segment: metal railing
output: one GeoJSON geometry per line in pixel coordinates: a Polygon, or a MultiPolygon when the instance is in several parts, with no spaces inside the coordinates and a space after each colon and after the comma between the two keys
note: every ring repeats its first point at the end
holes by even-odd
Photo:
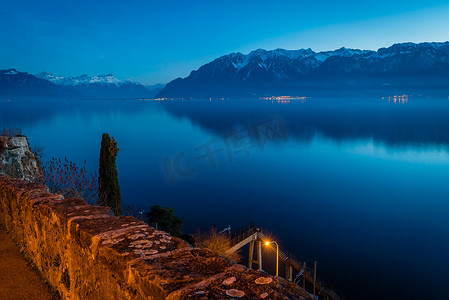
{"type": "MultiPolygon", "coordinates": [[[[334,300],[342,300],[335,291],[332,290],[325,287],[326,284],[321,280],[319,280],[314,276],[314,270],[308,267],[304,267],[304,264],[298,259],[295,256],[281,248],[279,251],[279,258],[286,263],[290,264],[298,273],[293,281],[295,284],[299,285],[297,281],[303,275],[309,282],[313,282],[315,277],[315,283],[316,287],[320,294],[325,295],[334,300]]],[[[231,233],[231,245],[235,245],[249,237],[257,232],[258,237],[263,240],[267,240],[267,237],[262,233],[261,229],[255,227],[253,223],[250,223],[246,225],[231,233]]],[[[273,251],[275,251],[273,247],[269,247],[273,251]]]]}
{"type": "Polygon", "coordinates": [[[237,230],[236,231],[232,231],[230,235],[231,240],[232,240],[240,235],[241,235],[246,232],[252,229],[253,228],[255,228],[254,224],[251,222],[241,227],[237,230]]]}

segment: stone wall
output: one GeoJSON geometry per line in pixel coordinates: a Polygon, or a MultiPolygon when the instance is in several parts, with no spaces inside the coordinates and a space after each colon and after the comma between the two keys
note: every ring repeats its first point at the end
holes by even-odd
{"type": "Polygon", "coordinates": [[[110,215],[107,207],[91,206],[77,198],[64,199],[61,195],[49,194],[43,186],[0,175],[0,221],[14,237],[52,286],[57,289],[65,299],[216,299],[231,298],[254,299],[307,299],[308,295],[296,285],[282,279],[275,278],[262,272],[248,269],[212,252],[191,247],[183,241],[164,232],[159,231],[132,217],[115,217],[110,215]]]}

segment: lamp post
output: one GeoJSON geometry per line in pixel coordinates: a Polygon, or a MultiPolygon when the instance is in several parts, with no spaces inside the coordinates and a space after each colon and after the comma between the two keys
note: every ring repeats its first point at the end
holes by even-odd
{"type": "Polygon", "coordinates": [[[278,276],[279,262],[279,246],[277,242],[273,241],[266,241],[265,243],[267,246],[271,244],[269,243],[273,243],[276,244],[276,276],[278,276]]]}

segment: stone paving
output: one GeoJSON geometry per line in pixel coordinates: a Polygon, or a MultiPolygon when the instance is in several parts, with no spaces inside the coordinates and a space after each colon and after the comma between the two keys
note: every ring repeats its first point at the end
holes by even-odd
{"type": "Polygon", "coordinates": [[[58,299],[57,294],[53,294],[49,287],[41,276],[38,271],[33,268],[20,252],[18,247],[10,237],[5,229],[0,224],[0,299],[6,299],[10,300],[19,299],[25,299],[29,300],[36,299],[58,299]]]}

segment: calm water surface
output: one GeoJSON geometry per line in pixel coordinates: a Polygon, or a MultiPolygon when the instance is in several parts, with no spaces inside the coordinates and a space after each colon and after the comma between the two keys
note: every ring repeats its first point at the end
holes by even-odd
{"type": "Polygon", "coordinates": [[[97,171],[101,134],[106,131],[117,140],[120,149],[117,162],[124,205],[132,204],[138,209],[146,209],[155,204],[171,207],[184,221],[184,232],[192,232],[212,226],[221,229],[230,224],[234,230],[250,221],[274,235],[279,244],[310,264],[318,260],[318,276],[347,299],[414,299],[447,298],[446,286],[449,279],[449,100],[412,98],[405,101],[382,99],[310,99],[304,101],[285,103],[246,100],[217,102],[91,101],[64,101],[35,99],[0,101],[0,128],[22,128],[32,145],[43,146],[46,160],[52,157],[64,157],[81,164],[85,159],[90,170],[97,171]]]}

